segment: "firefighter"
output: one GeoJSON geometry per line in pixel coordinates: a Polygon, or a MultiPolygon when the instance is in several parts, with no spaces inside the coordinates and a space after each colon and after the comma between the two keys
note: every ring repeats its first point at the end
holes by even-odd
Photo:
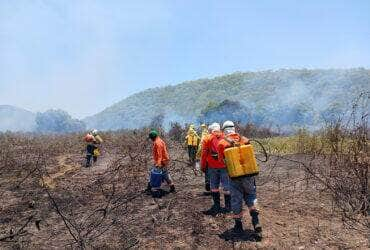
{"type": "Polygon", "coordinates": [[[201,148],[203,140],[212,132],[207,129],[207,125],[206,124],[202,124],[201,127],[201,134],[200,141],[197,152],[197,159],[200,159],[201,157],[201,152],[202,152],[201,148]]]}
{"type": "MultiPolygon", "coordinates": [[[[202,133],[201,131],[201,136],[200,143],[198,147],[197,156],[197,160],[200,161],[201,159],[202,149],[202,145],[205,139],[209,136],[212,131],[212,126],[210,126],[207,130],[207,126],[206,124],[202,124],[201,127],[202,133]]],[[[205,166],[204,174],[205,188],[205,192],[202,194],[207,195],[211,195],[210,188],[210,180],[207,166],[205,166]]]]}
{"type": "MultiPolygon", "coordinates": [[[[256,236],[257,241],[262,239],[262,228],[259,222],[259,212],[257,208],[256,186],[255,181],[255,176],[245,175],[240,177],[230,178],[231,203],[235,225],[233,229],[233,233],[240,234],[244,233],[242,221],[243,215],[243,198],[249,210],[249,213],[252,219],[252,223],[256,236]]],[[[239,145],[245,145],[250,144],[249,139],[236,133],[234,123],[231,121],[225,121],[222,127],[224,135],[224,139],[219,142],[218,147],[218,156],[220,162],[224,162],[225,155],[224,153],[225,149],[232,147],[237,143],[239,145]]]]}
{"type": "Polygon", "coordinates": [[[185,138],[188,151],[189,160],[191,164],[193,164],[195,163],[197,150],[200,140],[200,139],[196,131],[193,124],[191,124],[187,133],[187,135],[185,138]]]}
{"type": "Polygon", "coordinates": [[[98,145],[102,143],[103,141],[99,134],[98,135],[98,130],[94,129],[88,133],[85,137],[84,139],[87,144],[86,147],[86,162],[85,167],[91,167],[91,161],[92,159],[94,163],[96,162],[99,155],[100,155],[100,151],[99,150],[98,145]]]}
{"type": "MultiPolygon", "coordinates": [[[[156,130],[152,130],[149,134],[149,138],[153,141],[153,147],[152,151],[153,155],[154,165],[152,173],[156,172],[160,172],[161,173],[161,177],[170,187],[170,192],[175,192],[175,187],[167,168],[170,160],[166,145],[164,141],[160,138],[157,131],[156,130]]],[[[153,191],[152,188],[150,181],[148,184],[147,191],[153,191]]],[[[152,192],[153,196],[157,197],[162,195],[157,192],[152,192]]],[[[161,187],[155,187],[157,189],[161,187]]]]}
{"type": "Polygon", "coordinates": [[[210,178],[210,185],[213,202],[213,206],[208,210],[203,212],[205,214],[214,216],[220,213],[225,212],[230,212],[231,208],[231,198],[229,190],[229,178],[226,167],[224,163],[219,161],[218,158],[217,148],[219,143],[223,138],[223,135],[220,129],[220,126],[217,122],[211,125],[212,129],[211,134],[203,141],[202,148],[202,156],[201,163],[202,169],[204,172],[207,166],[210,178]],[[220,201],[220,185],[222,185],[224,194],[225,208],[221,210],[220,201]]]}

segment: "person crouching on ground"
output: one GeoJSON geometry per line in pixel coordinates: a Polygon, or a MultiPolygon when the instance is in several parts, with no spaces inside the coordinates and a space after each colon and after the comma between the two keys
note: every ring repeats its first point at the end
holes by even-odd
{"type": "MultiPolygon", "coordinates": [[[[257,238],[257,240],[261,240],[262,236],[262,228],[259,222],[259,213],[257,207],[255,176],[241,176],[240,177],[230,178],[231,203],[235,224],[233,231],[234,233],[239,234],[244,233],[242,221],[243,213],[243,199],[244,199],[248,207],[250,215],[252,218],[252,224],[254,228],[257,238]]],[[[224,162],[225,155],[224,154],[225,149],[232,147],[237,143],[239,145],[246,145],[250,143],[247,138],[236,133],[234,123],[231,121],[227,121],[223,123],[222,129],[225,137],[218,145],[218,156],[220,162],[224,162]]]]}
{"type": "Polygon", "coordinates": [[[231,209],[231,199],[229,189],[229,178],[226,167],[224,163],[219,161],[218,158],[217,147],[219,143],[223,138],[223,135],[220,129],[220,125],[217,123],[211,124],[212,130],[211,135],[204,140],[202,146],[202,152],[201,163],[202,169],[204,172],[207,166],[210,177],[210,184],[211,192],[213,200],[213,206],[208,210],[203,212],[205,214],[214,216],[222,212],[229,212],[231,209]],[[221,209],[220,204],[220,184],[222,185],[224,193],[225,205],[225,209],[221,209]]]}
{"type": "MultiPolygon", "coordinates": [[[[170,186],[170,192],[175,192],[175,187],[173,182],[168,172],[169,156],[165,142],[160,138],[157,131],[156,130],[152,130],[149,134],[149,138],[153,141],[153,148],[152,150],[154,162],[154,167],[153,167],[155,171],[162,172],[162,177],[165,182],[170,186]]],[[[149,181],[147,189],[153,191],[149,181]]]]}

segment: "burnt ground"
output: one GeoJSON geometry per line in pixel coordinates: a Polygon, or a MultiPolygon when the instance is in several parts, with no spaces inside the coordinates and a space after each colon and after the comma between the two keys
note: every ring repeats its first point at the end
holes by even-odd
{"type": "MultiPolygon", "coordinates": [[[[340,215],[325,189],[307,176],[297,163],[273,157],[267,164],[261,164],[262,171],[257,180],[258,201],[261,212],[260,216],[264,239],[260,242],[255,242],[249,233],[251,227],[249,215],[244,215],[245,238],[229,238],[228,230],[233,226],[233,220],[227,215],[212,217],[203,215],[201,211],[209,208],[212,204],[210,196],[203,196],[203,176],[195,174],[191,167],[182,162],[172,161],[170,172],[176,184],[177,192],[155,200],[141,191],[145,188],[150,155],[142,151],[145,155],[144,159],[137,155],[112,155],[105,152],[92,169],[81,168],[83,156],[79,154],[60,155],[54,159],[54,164],[46,166],[47,176],[34,174],[24,180],[27,174],[16,172],[3,173],[0,177],[0,192],[1,196],[0,217],[0,248],[26,248],[51,249],[84,247],[89,248],[115,248],[126,249],[130,248],[169,249],[227,249],[232,248],[255,249],[319,249],[323,248],[344,249],[369,249],[369,243],[366,228],[350,228],[343,223],[340,215]]],[[[172,157],[184,162],[185,152],[177,151],[172,157]]],[[[291,155],[286,157],[301,161],[308,161],[305,155],[291,155]]]]}

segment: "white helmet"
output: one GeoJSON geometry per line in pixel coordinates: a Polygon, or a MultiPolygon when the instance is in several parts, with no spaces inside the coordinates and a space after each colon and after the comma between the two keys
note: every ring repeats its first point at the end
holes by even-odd
{"type": "Polygon", "coordinates": [[[209,129],[211,132],[216,131],[220,131],[220,124],[218,123],[212,123],[209,127],[209,129]]]}
{"type": "Polygon", "coordinates": [[[97,129],[93,129],[91,132],[92,135],[95,136],[98,134],[98,130],[97,129]]]}
{"type": "Polygon", "coordinates": [[[222,129],[223,130],[227,128],[234,128],[235,127],[233,122],[228,120],[227,122],[226,120],[223,124],[222,129]]]}

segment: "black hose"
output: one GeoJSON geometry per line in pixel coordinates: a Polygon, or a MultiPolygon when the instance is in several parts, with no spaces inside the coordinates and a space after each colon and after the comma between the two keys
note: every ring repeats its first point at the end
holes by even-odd
{"type": "Polygon", "coordinates": [[[255,139],[250,139],[251,142],[255,142],[259,144],[263,151],[263,153],[265,157],[265,159],[264,160],[258,159],[257,157],[255,158],[261,162],[267,162],[269,158],[267,152],[265,148],[261,142],[255,139]]]}

